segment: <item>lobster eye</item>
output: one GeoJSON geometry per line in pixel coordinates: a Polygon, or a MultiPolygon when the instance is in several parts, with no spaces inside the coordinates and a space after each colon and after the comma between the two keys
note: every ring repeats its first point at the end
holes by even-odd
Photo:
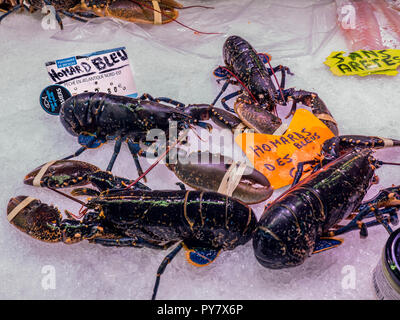
{"type": "Polygon", "coordinates": [[[200,119],[203,120],[208,120],[210,119],[208,111],[204,111],[206,112],[202,112],[200,116],[200,119]]]}

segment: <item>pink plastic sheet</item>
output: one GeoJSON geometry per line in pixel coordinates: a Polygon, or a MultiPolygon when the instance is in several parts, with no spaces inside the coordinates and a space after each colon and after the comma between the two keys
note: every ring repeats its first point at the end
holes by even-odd
{"type": "Polygon", "coordinates": [[[182,10],[178,19],[182,23],[202,32],[215,34],[207,34],[197,33],[174,22],[160,26],[146,25],[137,25],[116,20],[100,18],[91,20],[87,24],[70,20],[63,31],[54,32],[53,38],[66,41],[104,42],[118,32],[125,32],[134,37],[146,38],[170,49],[198,55],[204,58],[214,58],[221,55],[220,49],[225,38],[233,34],[239,35],[256,44],[258,48],[267,48],[268,52],[277,57],[290,57],[308,55],[314,53],[334,34],[337,27],[336,20],[336,6],[334,1],[300,1],[287,0],[283,1],[246,0],[239,1],[231,0],[221,0],[217,1],[207,0],[202,1],[191,0],[181,1],[185,6],[196,5],[202,5],[214,7],[214,9],[195,8],[182,10]]]}
{"type": "Polygon", "coordinates": [[[365,0],[361,1],[347,0],[336,0],[339,25],[350,50],[355,51],[363,49],[371,50],[375,49],[396,48],[400,48],[400,15],[397,11],[392,9],[390,3],[383,0],[365,0]]]}

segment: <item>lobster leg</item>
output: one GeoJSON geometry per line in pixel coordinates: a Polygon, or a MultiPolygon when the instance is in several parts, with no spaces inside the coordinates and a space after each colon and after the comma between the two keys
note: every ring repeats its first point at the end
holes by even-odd
{"type": "MultiPolygon", "coordinates": [[[[153,155],[149,154],[139,146],[139,142],[133,142],[130,140],[128,140],[127,143],[128,143],[128,147],[133,158],[138,174],[140,177],[144,173],[138,158],[138,154],[139,155],[142,157],[149,157],[153,156],[153,155]]],[[[145,177],[143,177],[144,181],[147,182],[147,178],[145,177]]],[[[154,154],[155,157],[157,154],[154,154]]]]}
{"type": "Polygon", "coordinates": [[[160,278],[162,274],[163,274],[166,268],[166,267],[173,259],[183,247],[182,241],[176,248],[175,248],[164,258],[157,271],[157,275],[156,280],[153,291],[152,300],[155,300],[157,293],[160,281],[160,278]]]}
{"type": "Polygon", "coordinates": [[[231,85],[232,83],[232,81],[231,81],[229,76],[227,76],[217,80],[219,82],[223,80],[226,80],[219,93],[211,105],[214,106],[219,99],[226,90],[230,83],[231,85]]]}
{"type": "MultiPolygon", "coordinates": [[[[140,176],[143,174],[143,170],[141,166],[138,158],[138,154],[140,151],[141,150],[138,143],[134,143],[130,140],[127,141],[127,142],[129,150],[132,155],[137,171],[139,176],[140,176]]],[[[144,181],[146,182],[147,181],[146,177],[144,177],[144,181]]]]}
{"type": "MultiPolygon", "coordinates": [[[[285,66],[280,65],[272,69],[268,68],[267,69],[269,76],[271,76],[275,73],[277,72],[281,72],[282,78],[281,76],[280,88],[284,89],[283,88],[285,87],[286,73],[290,75],[294,75],[290,70],[289,68],[285,66]]],[[[282,99],[284,98],[282,97],[281,97],[282,99]]]]}
{"type": "MultiPolygon", "coordinates": [[[[133,142],[129,140],[128,141],[128,146],[131,153],[133,157],[139,176],[140,176],[144,173],[139,161],[138,156],[155,159],[155,157],[158,157],[159,151],[158,147],[156,147],[154,152],[150,153],[144,150],[139,146],[139,142],[133,142]]],[[[146,177],[142,177],[146,183],[147,181],[146,177]]]]}
{"type": "Polygon", "coordinates": [[[65,10],[61,10],[63,11],[59,11],[63,14],[69,17],[78,21],[86,23],[87,22],[89,21],[87,20],[86,20],[80,17],[73,13],[71,13],[65,10]]]}
{"type": "Polygon", "coordinates": [[[397,212],[400,208],[400,186],[393,187],[390,187],[382,190],[372,199],[361,204],[358,209],[358,214],[345,226],[330,232],[329,235],[339,235],[356,229],[360,229],[360,235],[365,238],[368,234],[367,228],[371,226],[382,224],[389,233],[390,234],[392,230],[388,223],[394,223],[392,224],[398,223],[397,212]],[[364,222],[362,220],[375,216],[376,220],[364,222]]]}
{"type": "MultiPolygon", "coordinates": [[[[226,80],[219,93],[210,106],[214,106],[222,95],[227,89],[230,84],[237,84],[237,81],[232,81],[229,76],[227,76],[217,80],[218,82],[224,80],[226,80]]],[[[237,91],[232,93],[226,96],[222,99],[221,98],[221,103],[226,110],[233,113],[235,112],[235,110],[229,107],[225,102],[243,93],[243,90],[239,90],[237,91]]]]}
{"type": "Polygon", "coordinates": [[[345,226],[339,228],[339,229],[329,232],[329,236],[335,236],[339,235],[355,230],[360,230],[360,236],[364,238],[368,236],[368,228],[374,226],[379,225],[383,225],[389,234],[393,232],[389,224],[391,220],[390,216],[397,215],[397,209],[393,208],[388,208],[384,209],[365,210],[360,212],[350,223],[345,226]],[[372,221],[364,222],[360,221],[363,219],[370,218],[372,214],[381,217],[372,221]],[[390,215],[388,216],[384,217],[384,215],[390,215]]]}
{"type": "Polygon", "coordinates": [[[59,11],[55,11],[55,17],[59,25],[61,30],[65,29],[63,27],[63,25],[62,20],[58,12],[59,11]]]}
{"type": "Polygon", "coordinates": [[[186,191],[187,190],[185,185],[183,183],[179,182],[177,182],[176,185],[179,186],[180,190],[186,191]]]}
{"type": "Polygon", "coordinates": [[[113,166],[118,155],[120,151],[122,144],[122,139],[120,138],[118,139],[117,139],[114,147],[114,151],[106,170],[108,171],[112,171],[113,166]]]}
{"type": "Polygon", "coordinates": [[[17,5],[12,8],[7,12],[0,17],[0,22],[7,16],[12,13],[16,11],[22,7],[22,6],[23,5],[19,4],[17,5]]]}
{"type": "Polygon", "coordinates": [[[292,184],[291,187],[293,187],[300,181],[302,174],[303,176],[304,170],[304,165],[313,165],[317,163],[319,163],[319,161],[315,160],[312,160],[308,161],[300,162],[297,164],[297,168],[295,176],[292,184]]]}
{"type": "Polygon", "coordinates": [[[226,80],[230,80],[228,82],[228,84],[236,85],[239,85],[239,82],[236,80],[232,80],[230,76],[228,76],[221,78],[216,80],[216,81],[218,84],[222,81],[226,80]]]}
{"type": "MultiPolygon", "coordinates": [[[[60,17],[58,12],[56,9],[55,13],[55,17],[61,29],[62,31],[63,29],[63,25],[61,17],[60,17]]],[[[43,0],[46,5],[51,6],[52,6],[52,4],[50,0],[43,0]]]]}
{"type": "MultiPolygon", "coordinates": [[[[225,79],[228,79],[224,84],[219,93],[212,103],[211,104],[213,107],[225,91],[227,88],[229,84],[229,79],[227,78],[225,79]]],[[[219,80],[221,80],[220,78],[219,80]]]]}
{"type": "Polygon", "coordinates": [[[84,147],[79,148],[75,153],[71,155],[61,159],[62,160],[67,160],[78,156],[83,153],[83,152],[87,150],[87,147],[83,146],[84,147]]]}
{"type": "Polygon", "coordinates": [[[221,103],[226,110],[234,113],[235,111],[235,110],[229,107],[226,103],[226,101],[227,101],[243,93],[243,91],[241,90],[234,92],[228,95],[221,99],[221,103]]]}

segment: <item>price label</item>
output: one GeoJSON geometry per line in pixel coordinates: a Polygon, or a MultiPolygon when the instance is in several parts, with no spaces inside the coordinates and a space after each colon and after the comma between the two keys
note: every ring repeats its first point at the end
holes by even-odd
{"type": "Polygon", "coordinates": [[[56,85],[60,85],[66,88],[73,95],[85,92],[102,92],[110,94],[121,95],[133,97],[138,96],[125,46],[113,49],[100,51],[88,54],[71,57],[48,62],[46,64],[47,71],[52,83],[56,85]]]}
{"type": "Polygon", "coordinates": [[[392,76],[397,75],[397,69],[400,64],[400,49],[386,49],[384,50],[361,50],[349,53],[347,56],[344,56],[345,52],[344,51],[336,52],[332,52],[330,56],[326,59],[325,64],[330,67],[332,73],[338,76],[347,76],[354,75],[365,76],[373,74],[380,74],[392,76]]]}
{"type": "MultiPolygon", "coordinates": [[[[292,183],[299,162],[311,160],[315,158],[320,152],[322,144],[328,139],[335,137],[329,128],[309,111],[304,109],[298,109],[294,115],[289,127],[283,135],[274,135],[255,133],[243,133],[238,135],[235,140],[252,163],[255,168],[266,176],[274,189],[283,187],[292,183]]],[[[307,176],[306,173],[303,178],[307,176]]]]}

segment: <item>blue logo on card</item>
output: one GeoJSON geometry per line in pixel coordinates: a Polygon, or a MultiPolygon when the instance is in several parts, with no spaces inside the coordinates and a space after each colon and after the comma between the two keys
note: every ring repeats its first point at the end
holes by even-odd
{"type": "Polygon", "coordinates": [[[59,59],[61,60],[56,60],[56,63],[58,68],[62,68],[75,65],[77,64],[76,57],[69,57],[71,58],[59,59]]]}
{"type": "Polygon", "coordinates": [[[57,85],[52,85],[47,87],[41,92],[40,97],[40,104],[44,110],[48,113],[52,115],[59,115],[61,106],[66,100],[72,96],[71,94],[65,87],[57,85]]]}

